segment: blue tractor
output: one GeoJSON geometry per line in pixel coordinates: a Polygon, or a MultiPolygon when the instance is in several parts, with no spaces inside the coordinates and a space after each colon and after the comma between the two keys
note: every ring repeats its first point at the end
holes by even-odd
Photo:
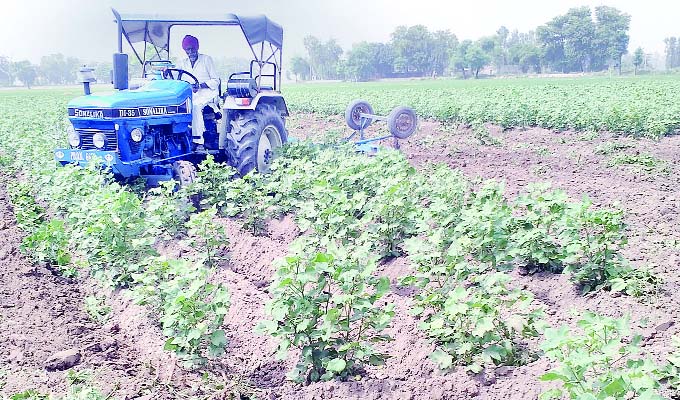
{"type": "Polygon", "coordinates": [[[119,178],[143,177],[152,182],[174,178],[184,185],[193,181],[197,164],[210,154],[234,167],[242,176],[253,170],[264,172],[269,169],[275,149],[288,141],[284,118],[288,116],[287,106],[280,92],[283,29],[265,16],[244,17],[232,14],[184,19],[154,15],[128,15],[112,10],[118,27],[118,51],[114,54],[112,78],[115,92],[103,96],[90,93],[91,70],[80,70],[85,94],[68,102],[68,114],[71,124],[68,129],[68,148],[54,149],[55,159],[63,165],[74,163],[82,165],[95,158],[102,161],[119,178]],[[219,95],[201,111],[205,125],[204,144],[200,146],[192,141],[192,84],[199,81],[189,72],[175,67],[170,60],[170,31],[177,26],[235,26],[240,28],[253,55],[249,71],[232,73],[225,82],[220,83],[219,95]],[[123,40],[127,41],[142,67],[142,77],[129,79],[127,54],[123,52],[123,40]]]}

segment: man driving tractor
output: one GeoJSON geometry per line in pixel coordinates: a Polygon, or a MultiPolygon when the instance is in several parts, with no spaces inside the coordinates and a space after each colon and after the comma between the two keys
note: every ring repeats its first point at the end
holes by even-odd
{"type": "Polygon", "coordinates": [[[176,179],[181,186],[190,184],[196,176],[196,166],[210,154],[224,161],[244,176],[252,171],[267,172],[274,158],[274,151],[288,142],[285,118],[290,114],[280,90],[283,28],[265,16],[243,16],[231,14],[196,16],[186,19],[171,15],[120,14],[114,9],[118,43],[113,58],[113,93],[92,94],[83,81],[85,95],[68,102],[68,145],[54,149],[54,157],[62,166],[74,163],[85,165],[93,158],[110,168],[114,175],[121,178],[142,177],[151,185],[166,179],[176,179]],[[197,26],[238,27],[253,57],[248,66],[241,71],[231,73],[222,87],[212,58],[199,52],[199,40],[188,34],[181,43],[187,58],[173,64],[170,49],[171,32],[179,26],[197,26]],[[141,81],[130,86],[129,56],[124,47],[126,41],[130,51],[142,66],[141,81]]]}
{"type": "Polygon", "coordinates": [[[188,57],[181,60],[178,67],[191,73],[197,78],[198,84],[194,83],[192,86],[193,94],[192,121],[192,128],[193,142],[199,145],[199,148],[204,145],[204,133],[205,129],[202,110],[207,105],[215,99],[218,95],[219,78],[212,57],[204,54],[198,53],[199,46],[199,42],[197,38],[187,34],[182,41],[182,47],[188,57]]]}

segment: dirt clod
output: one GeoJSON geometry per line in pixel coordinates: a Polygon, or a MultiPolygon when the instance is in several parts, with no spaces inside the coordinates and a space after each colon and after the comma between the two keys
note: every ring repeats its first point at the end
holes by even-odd
{"type": "Polygon", "coordinates": [[[78,364],[81,360],[82,356],[78,349],[68,349],[55,354],[48,358],[45,364],[45,369],[49,371],[61,371],[69,369],[73,367],[78,364]]]}

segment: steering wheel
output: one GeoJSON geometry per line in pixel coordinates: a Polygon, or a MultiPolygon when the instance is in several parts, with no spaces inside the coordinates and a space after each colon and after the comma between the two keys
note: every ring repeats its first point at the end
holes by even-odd
{"type": "Polygon", "coordinates": [[[185,74],[187,75],[195,81],[194,85],[198,86],[199,85],[199,81],[194,75],[187,71],[182,69],[174,68],[166,68],[163,72],[163,77],[166,79],[170,79],[177,80],[181,80],[182,76],[185,74]],[[172,73],[177,71],[177,78],[174,77],[176,76],[172,73]]]}

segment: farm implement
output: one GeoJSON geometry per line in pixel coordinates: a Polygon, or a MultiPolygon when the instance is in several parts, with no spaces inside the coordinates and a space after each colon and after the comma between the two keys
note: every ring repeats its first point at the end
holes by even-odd
{"type": "Polygon", "coordinates": [[[417,128],[417,117],[414,110],[410,107],[402,106],[395,107],[387,116],[381,116],[375,114],[371,105],[367,101],[358,99],[351,102],[348,106],[345,112],[345,120],[347,124],[354,132],[344,140],[350,141],[354,141],[358,151],[368,154],[373,154],[379,150],[374,144],[383,140],[393,138],[393,148],[399,148],[399,139],[405,139],[411,136],[417,128]],[[366,129],[375,121],[386,122],[390,134],[369,138],[366,137],[366,129]]]}

